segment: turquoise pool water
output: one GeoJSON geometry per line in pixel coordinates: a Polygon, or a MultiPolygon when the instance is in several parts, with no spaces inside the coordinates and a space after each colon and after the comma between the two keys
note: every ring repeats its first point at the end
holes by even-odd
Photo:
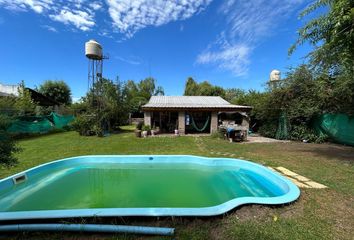
{"type": "Polygon", "coordinates": [[[0,219],[9,219],[34,218],[61,217],[74,217],[98,215],[104,216],[151,215],[190,215],[213,215],[220,214],[223,207],[226,211],[237,206],[233,202],[241,200],[258,203],[268,203],[264,200],[269,199],[269,204],[277,204],[295,200],[299,194],[299,189],[286,179],[257,164],[241,160],[206,158],[191,156],[87,156],[62,160],[46,164],[0,181],[0,219]],[[284,199],[291,192],[292,199],[284,199]],[[210,214],[214,208],[215,214],[210,214]]]}

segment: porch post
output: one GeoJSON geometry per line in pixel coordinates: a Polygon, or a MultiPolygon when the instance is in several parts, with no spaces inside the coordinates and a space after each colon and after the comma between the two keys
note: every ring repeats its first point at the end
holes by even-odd
{"type": "Polygon", "coordinates": [[[218,112],[211,112],[211,117],[210,132],[211,133],[217,132],[218,124],[218,112]]]}
{"type": "Polygon", "coordinates": [[[151,112],[144,112],[144,125],[148,125],[151,126],[151,112]]]}
{"type": "Polygon", "coordinates": [[[247,115],[243,117],[242,122],[242,126],[244,126],[246,130],[244,132],[245,135],[244,140],[247,140],[249,128],[250,118],[247,114],[248,113],[244,113],[244,115],[247,115]]]}
{"type": "Polygon", "coordinates": [[[178,111],[178,129],[180,134],[184,135],[185,133],[185,113],[184,111],[180,111],[179,113],[178,111]]]}

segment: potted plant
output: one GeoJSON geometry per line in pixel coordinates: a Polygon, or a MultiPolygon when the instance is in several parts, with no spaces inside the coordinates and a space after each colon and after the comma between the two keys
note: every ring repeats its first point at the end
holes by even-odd
{"type": "Polygon", "coordinates": [[[151,136],[156,136],[157,132],[155,129],[151,129],[151,136]]]}
{"type": "Polygon", "coordinates": [[[179,130],[177,129],[174,130],[176,136],[180,135],[179,134],[179,130]]]}
{"type": "Polygon", "coordinates": [[[142,128],[142,137],[146,138],[148,135],[148,133],[150,130],[151,129],[149,125],[144,125],[142,128]]]}
{"type": "Polygon", "coordinates": [[[155,129],[155,134],[159,134],[160,132],[160,127],[158,125],[155,129]]]}

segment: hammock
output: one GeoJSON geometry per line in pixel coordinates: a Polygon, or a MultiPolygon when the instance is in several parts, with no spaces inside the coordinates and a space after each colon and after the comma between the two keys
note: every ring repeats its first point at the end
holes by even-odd
{"type": "Polygon", "coordinates": [[[191,117],[192,122],[191,122],[194,129],[200,132],[204,131],[207,127],[209,123],[210,117],[209,115],[203,127],[201,128],[199,128],[196,124],[192,115],[190,115],[191,117]]]}

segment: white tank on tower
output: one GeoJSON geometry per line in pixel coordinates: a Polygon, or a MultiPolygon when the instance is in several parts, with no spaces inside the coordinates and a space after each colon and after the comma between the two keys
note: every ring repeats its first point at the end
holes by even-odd
{"type": "Polygon", "coordinates": [[[85,54],[87,58],[97,60],[102,60],[103,56],[102,51],[102,47],[97,41],[93,40],[89,40],[89,41],[85,43],[85,54]]]}
{"type": "Polygon", "coordinates": [[[281,72],[278,70],[272,70],[270,74],[270,82],[279,81],[281,80],[281,72]]]}

